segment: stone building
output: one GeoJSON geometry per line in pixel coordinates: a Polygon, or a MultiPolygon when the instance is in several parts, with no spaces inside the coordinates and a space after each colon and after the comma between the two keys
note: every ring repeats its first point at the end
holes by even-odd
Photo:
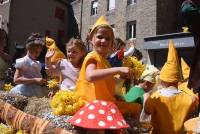
{"type": "Polygon", "coordinates": [[[7,26],[11,52],[15,51],[14,50],[14,45],[17,44],[24,45],[26,38],[31,34],[29,33],[37,32],[42,34],[43,35],[47,35],[55,39],[62,49],[65,47],[62,45],[68,41],[70,37],[74,36],[78,36],[78,26],[76,22],[71,4],[71,0],[16,0],[6,0],[10,2],[0,5],[0,15],[1,15],[3,19],[7,24],[4,28],[7,26]]]}
{"type": "Polygon", "coordinates": [[[101,15],[106,15],[107,19],[112,26],[115,32],[115,36],[122,38],[124,40],[131,38],[137,38],[137,48],[143,50],[144,37],[153,36],[162,34],[166,34],[181,31],[181,23],[179,12],[180,4],[180,0],[75,0],[72,4],[74,11],[75,16],[78,22],[81,33],[82,39],[85,39],[89,29],[101,15]],[[82,7],[82,13],[81,10],[81,5],[82,7]]]}

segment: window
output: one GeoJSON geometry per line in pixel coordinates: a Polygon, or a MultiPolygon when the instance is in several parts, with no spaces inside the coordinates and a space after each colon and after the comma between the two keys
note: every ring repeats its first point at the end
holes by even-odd
{"type": "Polygon", "coordinates": [[[115,9],[115,0],[108,0],[108,4],[107,9],[108,11],[111,10],[115,9]]]}
{"type": "Polygon", "coordinates": [[[136,0],[127,0],[127,5],[136,4],[136,0]]]}
{"type": "Polygon", "coordinates": [[[136,38],[136,21],[130,21],[132,22],[127,22],[127,39],[132,38],[136,38]]]}
{"type": "Polygon", "coordinates": [[[98,4],[98,0],[93,0],[91,3],[91,16],[94,15],[98,14],[97,13],[98,4]]]}
{"type": "Polygon", "coordinates": [[[63,21],[64,21],[64,17],[65,11],[62,9],[58,7],[56,7],[55,12],[55,17],[63,21]]]}

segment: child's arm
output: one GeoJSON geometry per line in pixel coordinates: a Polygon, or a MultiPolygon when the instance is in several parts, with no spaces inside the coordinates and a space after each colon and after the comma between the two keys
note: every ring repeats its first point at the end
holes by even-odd
{"type": "Polygon", "coordinates": [[[116,74],[121,74],[119,75],[129,77],[133,76],[133,74],[132,70],[127,67],[118,67],[103,69],[96,69],[96,61],[90,61],[87,66],[86,69],[86,79],[91,82],[98,80],[104,79],[105,77],[112,76],[116,74]]]}
{"type": "Polygon", "coordinates": [[[130,56],[134,53],[135,49],[135,40],[131,41],[128,42],[128,43],[130,47],[129,47],[128,51],[124,52],[124,57],[126,57],[130,56]]]}
{"type": "Polygon", "coordinates": [[[18,84],[35,84],[33,83],[37,84],[41,84],[41,85],[47,82],[46,81],[46,80],[42,78],[26,78],[22,76],[21,75],[22,70],[18,68],[17,68],[14,75],[14,82],[18,84]]]}

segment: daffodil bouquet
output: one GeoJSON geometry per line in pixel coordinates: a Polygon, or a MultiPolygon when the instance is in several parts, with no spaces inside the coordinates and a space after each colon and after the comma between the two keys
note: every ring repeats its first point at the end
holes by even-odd
{"type": "Polygon", "coordinates": [[[123,66],[131,68],[133,70],[134,78],[135,80],[139,80],[139,79],[143,72],[145,68],[145,65],[143,64],[134,57],[129,56],[129,57],[123,59],[123,66]]]}
{"type": "Polygon", "coordinates": [[[86,104],[86,101],[81,98],[82,97],[77,96],[74,92],[70,91],[64,91],[60,90],[62,91],[57,92],[54,96],[50,103],[50,105],[52,109],[54,114],[57,115],[72,115],[77,112],[80,108],[86,104]]]}

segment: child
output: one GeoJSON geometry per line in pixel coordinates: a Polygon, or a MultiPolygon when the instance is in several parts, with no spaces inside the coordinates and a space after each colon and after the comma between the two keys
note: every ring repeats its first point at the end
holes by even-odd
{"type": "Polygon", "coordinates": [[[52,75],[57,76],[55,75],[60,76],[61,74],[61,80],[60,89],[63,90],[69,90],[73,91],[74,90],[76,85],[76,81],[78,77],[80,68],[81,68],[82,63],[83,59],[84,58],[86,53],[86,49],[84,43],[79,39],[71,38],[69,42],[66,45],[67,59],[61,59],[61,60],[57,62],[56,66],[52,66],[51,62],[50,61],[51,57],[55,54],[55,50],[54,49],[50,50],[47,52],[45,57],[46,59],[46,64],[48,71],[52,73],[52,75]]]}
{"type": "Polygon", "coordinates": [[[113,46],[114,50],[113,48],[114,53],[113,53],[109,56],[108,60],[112,67],[121,67],[122,65],[122,61],[124,57],[126,57],[130,56],[134,53],[135,47],[134,48],[135,44],[135,39],[129,39],[128,44],[130,48],[129,47],[128,51],[124,52],[125,46],[126,46],[125,42],[124,42],[119,38],[115,38],[114,43],[114,48],[113,46]]]}
{"type": "Polygon", "coordinates": [[[125,104],[127,103],[121,101],[117,101],[115,97],[114,98],[115,92],[115,82],[113,76],[120,73],[121,77],[132,77],[133,74],[131,70],[127,67],[115,67],[111,68],[111,66],[107,60],[108,55],[112,49],[113,45],[114,36],[112,28],[106,21],[104,16],[101,16],[97,21],[93,27],[90,34],[90,41],[93,46],[93,51],[89,53],[88,54],[85,58],[82,66],[77,84],[76,93],[82,97],[84,99],[88,101],[99,100],[110,101],[116,103],[123,114],[131,112],[132,113],[136,115],[140,112],[140,108],[141,108],[139,104],[125,104]]]}
{"type": "Polygon", "coordinates": [[[180,68],[178,63],[178,59],[176,50],[174,47],[173,42],[170,41],[168,55],[167,61],[164,65],[160,73],[161,84],[163,88],[157,91],[148,97],[145,104],[145,108],[144,108],[146,113],[151,114],[152,118],[151,121],[153,128],[152,134],[183,134],[184,132],[183,122],[187,119],[188,114],[194,110],[195,110],[195,105],[197,100],[195,96],[194,95],[190,95],[180,90],[178,90],[178,82],[180,79],[180,68]]]}
{"type": "Polygon", "coordinates": [[[16,71],[14,75],[14,82],[20,85],[15,86],[12,90],[11,88],[11,92],[21,94],[28,97],[32,96],[41,97],[46,96],[48,95],[48,91],[47,88],[43,87],[42,85],[46,83],[46,80],[42,78],[40,71],[41,71],[41,66],[39,61],[36,61],[36,60],[39,56],[42,50],[42,46],[44,43],[43,39],[41,38],[40,34],[36,33],[34,33],[27,39],[26,43],[27,55],[22,58],[16,60],[16,66],[15,64],[16,71]]]}
{"type": "Polygon", "coordinates": [[[6,76],[6,72],[8,69],[9,62],[10,64],[12,60],[11,56],[6,53],[5,50],[4,50],[7,45],[7,36],[6,32],[2,29],[0,29],[0,89],[1,89],[4,83],[4,81],[6,76]]]}

